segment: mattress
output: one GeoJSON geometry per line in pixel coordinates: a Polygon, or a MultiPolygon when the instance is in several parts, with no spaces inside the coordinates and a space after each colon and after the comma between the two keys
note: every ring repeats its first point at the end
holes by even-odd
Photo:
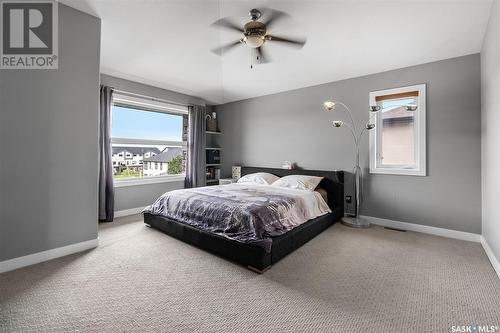
{"type": "Polygon", "coordinates": [[[248,183],[232,184],[179,190],[168,192],[163,195],[152,205],[146,208],[144,212],[186,224],[201,230],[236,241],[262,247],[267,253],[271,251],[273,237],[282,235],[308,221],[331,212],[329,207],[320,193],[316,191],[309,191],[248,183]]]}

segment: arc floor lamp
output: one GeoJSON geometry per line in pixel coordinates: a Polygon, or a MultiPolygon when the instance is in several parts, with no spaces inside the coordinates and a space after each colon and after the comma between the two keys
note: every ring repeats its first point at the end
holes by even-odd
{"type": "Polygon", "coordinates": [[[355,190],[356,210],[354,215],[348,216],[344,216],[341,221],[344,224],[351,227],[366,228],[370,226],[370,222],[359,216],[359,210],[361,203],[361,175],[362,171],[359,164],[359,156],[360,140],[364,133],[375,128],[375,124],[371,122],[373,118],[380,109],[380,106],[375,105],[370,107],[370,111],[371,115],[366,124],[362,127],[358,127],[354,121],[353,115],[351,109],[343,103],[338,101],[327,101],[323,103],[323,108],[327,111],[333,111],[336,107],[338,105],[342,106],[348,113],[350,119],[350,123],[339,120],[334,120],[332,124],[335,128],[346,127],[350,130],[354,141],[356,154],[355,157],[355,165],[353,169],[353,173],[355,178],[355,190]]]}

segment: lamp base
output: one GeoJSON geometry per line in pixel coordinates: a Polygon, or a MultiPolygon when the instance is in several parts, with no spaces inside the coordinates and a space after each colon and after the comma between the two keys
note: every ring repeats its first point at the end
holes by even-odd
{"type": "Polygon", "coordinates": [[[371,225],[369,221],[365,218],[359,216],[353,217],[344,216],[341,220],[341,223],[347,226],[355,228],[367,228],[371,225]]]}

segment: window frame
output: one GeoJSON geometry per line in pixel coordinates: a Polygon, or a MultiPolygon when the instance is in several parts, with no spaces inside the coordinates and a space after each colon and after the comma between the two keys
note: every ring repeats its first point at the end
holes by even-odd
{"type": "MultiPolygon", "coordinates": [[[[112,107],[119,106],[147,112],[154,112],[180,116],[188,115],[188,106],[177,105],[145,97],[130,96],[122,93],[114,93],[112,103],[112,107]]],[[[129,178],[113,179],[114,187],[118,188],[122,187],[139,185],[152,184],[171,182],[179,182],[185,180],[185,173],[178,175],[172,175],[156,176],[136,178],[129,178]]],[[[123,145],[134,144],[172,146],[186,148],[187,143],[183,141],[152,140],[146,139],[139,139],[116,137],[111,132],[111,144],[118,144],[123,145]]]]}
{"type": "Polygon", "coordinates": [[[413,166],[407,165],[385,165],[381,163],[381,132],[380,130],[382,122],[382,112],[377,112],[374,117],[375,128],[369,132],[369,173],[374,174],[405,175],[410,176],[427,176],[426,143],[426,84],[417,84],[417,85],[374,91],[370,92],[369,97],[369,106],[377,105],[375,97],[395,94],[399,94],[418,91],[418,108],[414,117],[415,139],[415,163],[413,166]]]}

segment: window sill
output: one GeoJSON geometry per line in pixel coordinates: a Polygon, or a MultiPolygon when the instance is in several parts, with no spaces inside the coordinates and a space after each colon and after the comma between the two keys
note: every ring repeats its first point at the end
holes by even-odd
{"type": "Polygon", "coordinates": [[[415,169],[411,169],[381,168],[378,168],[374,169],[370,169],[369,172],[371,174],[381,174],[392,175],[413,176],[426,176],[426,170],[415,169]]]}
{"type": "Polygon", "coordinates": [[[172,176],[165,176],[155,177],[136,179],[130,179],[114,180],[114,187],[116,188],[132,186],[163,183],[174,182],[184,182],[185,178],[185,175],[174,175],[172,176]]]}

